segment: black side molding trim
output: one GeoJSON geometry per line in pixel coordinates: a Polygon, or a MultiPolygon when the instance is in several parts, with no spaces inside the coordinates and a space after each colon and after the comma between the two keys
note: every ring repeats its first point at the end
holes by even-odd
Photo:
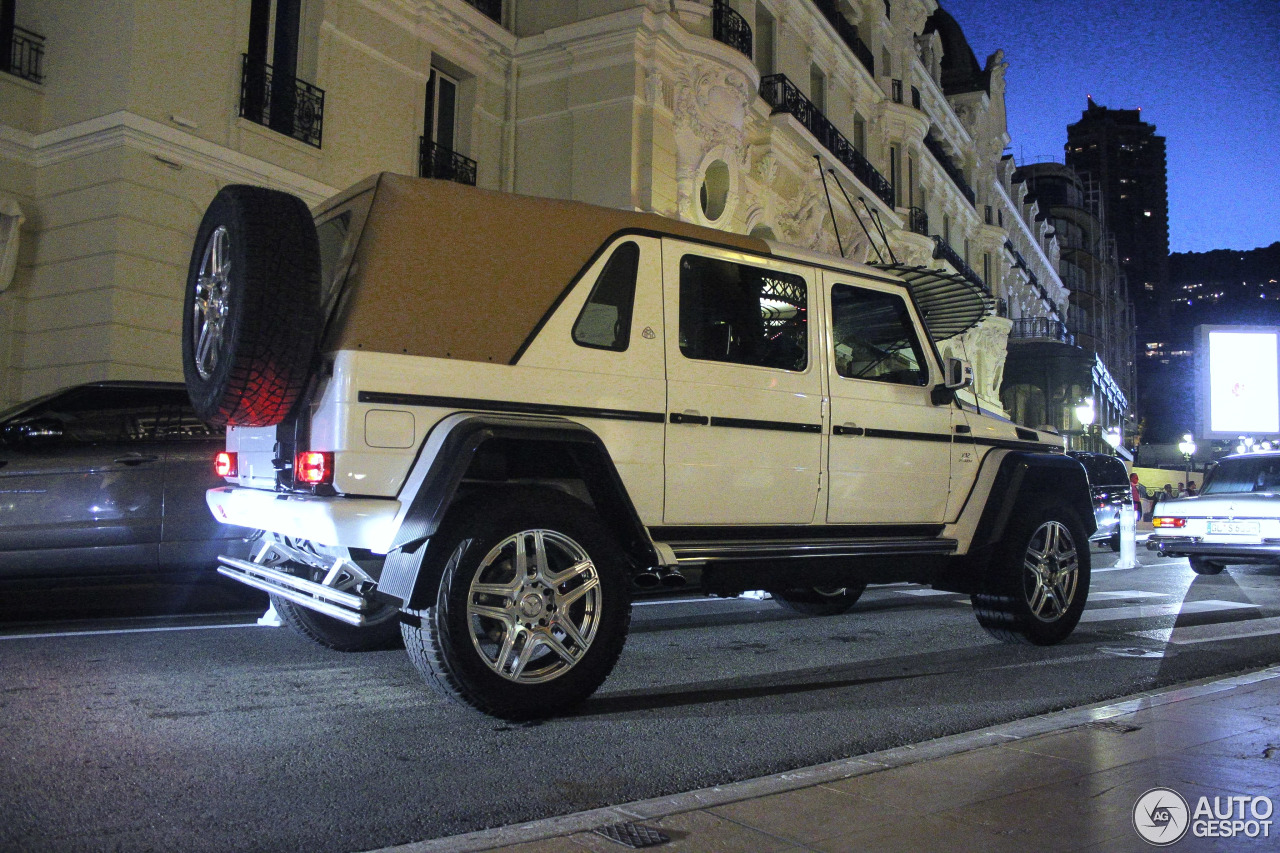
{"type": "Polygon", "coordinates": [[[713,416],[710,420],[711,426],[744,429],[819,433],[823,430],[820,424],[813,424],[746,419],[713,416]]]}
{"type": "Polygon", "coordinates": [[[525,414],[591,418],[659,423],[665,420],[663,413],[601,408],[552,405],[470,398],[360,391],[358,395],[358,402],[373,404],[429,407],[525,414]]]}

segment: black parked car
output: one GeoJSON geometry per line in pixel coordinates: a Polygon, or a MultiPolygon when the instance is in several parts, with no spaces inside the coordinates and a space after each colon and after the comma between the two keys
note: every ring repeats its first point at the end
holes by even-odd
{"type": "Polygon", "coordinates": [[[208,572],[229,548],[247,552],[249,531],[216,523],[205,502],[205,490],[223,483],[213,472],[213,456],[225,446],[222,428],[209,427],[196,418],[182,384],[155,382],[101,382],[72,387],[28,402],[0,414],[0,579],[66,576],[208,572]]]}
{"type": "Polygon", "coordinates": [[[1113,551],[1120,551],[1120,511],[1127,503],[1132,506],[1132,492],[1128,474],[1123,462],[1116,457],[1104,454],[1072,450],[1068,455],[1080,461],[1085,468],[1091,490],[1097,529],[1090,541],[1106,542],[1113,551]]]}

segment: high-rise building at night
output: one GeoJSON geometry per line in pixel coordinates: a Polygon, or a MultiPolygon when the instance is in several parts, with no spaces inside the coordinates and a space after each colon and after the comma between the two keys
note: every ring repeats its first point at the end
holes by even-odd
{"type": "Polygon", "coordinates": [[[1080,121],[1067,127],[1066,164],[1102,189],[1106,228],[1115,234],[1121,267],[1132,289],[1140,333],[1162,333],[1167,322],[1168,256],[1168,209],[1165,140],[1151,123],[1141,121],[1141,109],[1123,110],[1099,106],[1090,98],[1080,121]]]}
{"type": "MultiPolygon", "coordinates": [[[[1155,126],[1141,120],[1141,109],[1112,109],[1100,106],[1090,98],[1079,122],[1068,126],[1065,163],[1101,190],[1105,227],[1114,234],[1120,268],[1128,282],[1135,309],[1140,350],[1161,349],[1170,332],[1168,209],[1165,138],[1156,134],[1155,126]]],[[[1151,373],[1160,367],[1141,358],[1137,369],[1138,413],[1148,425],[1143,441],[1165,440],[1163,402],[1150,392],[1157,383],[1151,373]]]]}

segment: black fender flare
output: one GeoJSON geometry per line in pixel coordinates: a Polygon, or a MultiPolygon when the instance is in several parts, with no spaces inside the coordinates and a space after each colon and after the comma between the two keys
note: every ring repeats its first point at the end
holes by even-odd
{"type": "Polygon", "coordinates": [[[1001,460],[967,554],[953,560],[947,571],[934,584],[935,588],[970,593],[977,588],[985,573],[993,551],[1003,538],[1012,517],[1019,507],[1042,502],[1052,497],[1065,503],[1079,519],[1089,537],[1096,531],[1096,525],[1087,475],[1080,462],[1064,454],[1015,451],[1005,454],[1001,460]]]}
{"type": "Polygon", "coordinates": [[[603,441],[588,427],[568,419],[549,417],[523,417],[483,414],[457,414],[445,419],[431,431],[401,492],[402,516],[379,580],[378,591],[398,599],[406,605],[417,604],[440,578],[425,560],[431,542],[459,495],[460,487],[474,459],[487,443],[500,440],[566,451],[580,473],[603,524],[615,535],[620,548],[638,569],[659,565],[659,556],[603,441]]]}

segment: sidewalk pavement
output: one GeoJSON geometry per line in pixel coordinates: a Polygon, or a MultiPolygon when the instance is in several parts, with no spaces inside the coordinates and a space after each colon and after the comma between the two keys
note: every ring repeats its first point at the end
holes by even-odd
{"type": "Polygon", "coordinates": [[[1155,848],[1139,834],[1140,829],[1162,846],[1184,833],[1170,848],[1176,851],[1261,851],[1279,849],[1280,824],[1280,665],[1254,672],[1143,693],[1119,701],[1058,712],[951,737],[724,786],[389,849],[398,853],[454,853],[493,850],[509,853],[615,853],[629,848],[594,831],[607,826],[634,840],[663,834],[669,839],[648,849],[697,853],[767,853],[869,851],[1147,851],[1155,848]]]}

